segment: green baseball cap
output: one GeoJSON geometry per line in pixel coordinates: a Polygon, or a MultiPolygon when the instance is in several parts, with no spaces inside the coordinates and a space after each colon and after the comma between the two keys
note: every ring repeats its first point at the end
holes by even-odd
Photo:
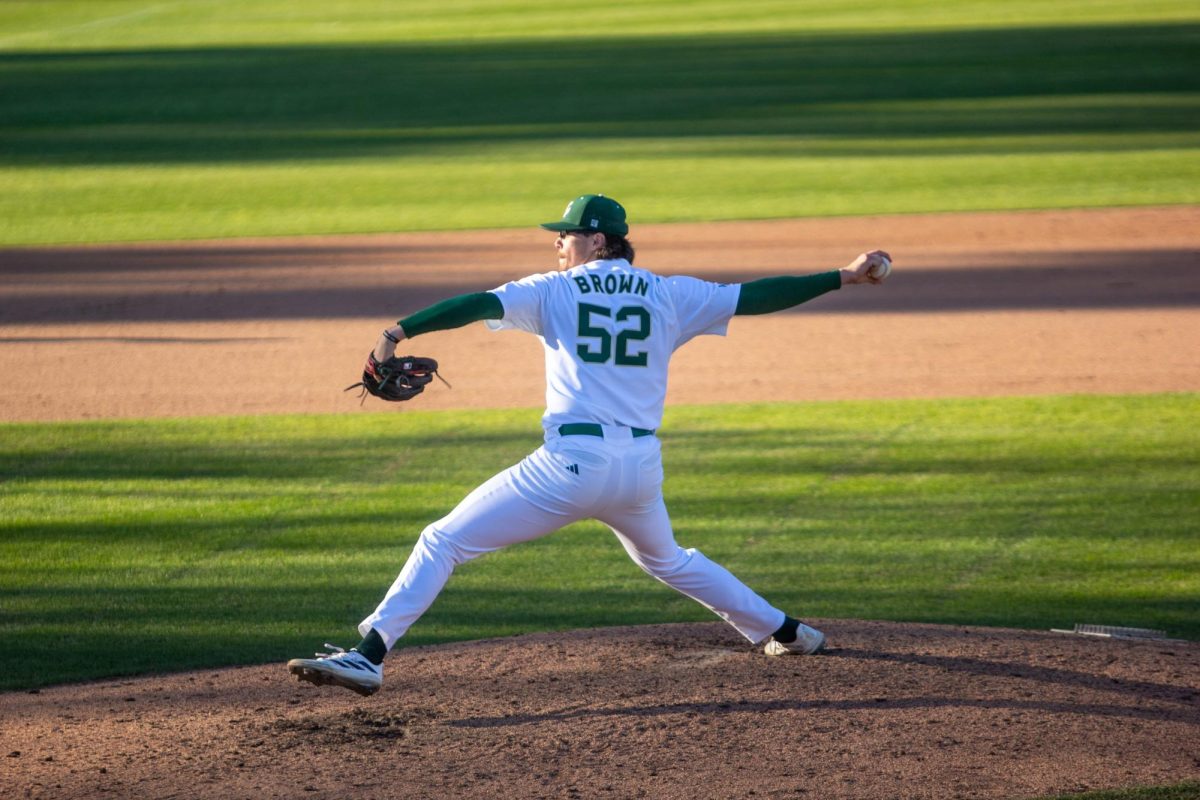
{"type": "Polygon", "coordinates": [[[560,221],[540,224],[542,228],[556,232],[579,231],[595,231],[615,235],[625,236],[628,232],[625,209],[613,199],[601,195],[585,194],[571,201],[567,207],[560,221]]]}

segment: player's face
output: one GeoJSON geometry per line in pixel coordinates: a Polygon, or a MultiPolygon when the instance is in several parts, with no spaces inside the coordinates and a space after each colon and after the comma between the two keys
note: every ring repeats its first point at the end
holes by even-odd
{"type": "Polygon", "coordinates": [[[565,270],[588,262],[594,259],[596,253],[603,245],[603,235],[594,233],[578,232],[559,233],[555,243],[559,266],[559,270],[565,270]]]}

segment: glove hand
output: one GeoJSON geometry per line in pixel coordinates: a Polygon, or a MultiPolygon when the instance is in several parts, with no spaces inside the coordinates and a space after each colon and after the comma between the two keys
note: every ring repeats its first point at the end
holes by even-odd
{"type": "Polygon", "coordinates": [[[403,329],[399,324],[382,332],[380,335],[373,352],[377,361],[381,363],[385,362],[394,356],[398,343],[403,339],[407,338],[403,329]]]}
{"type": "Polygon", "coordinates": [[[375,352],[370,352],[364,365],[361,382],[348,386],[346,390],[362,387],[362,401],[369,394],[387,401],[407,401],[424,391],[425,386],[431,382],[438,369],[438,362],[431,358],[414,356],[394,357],[381,361],[376,358],[375,352]]]}

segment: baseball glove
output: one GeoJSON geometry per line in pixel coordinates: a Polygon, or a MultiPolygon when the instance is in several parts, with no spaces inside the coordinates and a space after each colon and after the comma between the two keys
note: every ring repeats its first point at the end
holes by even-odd
{"type": "Polygon", "coordinates": [[[438,362],[432,358],[412,356],[392,357],[383,362],[379,362],[371,351],[368,356],[360,382],[347,387],[345,391],[361,387],[362,391],[360,397],[365,403],[365,397],[369,394],[387,401],[407,401],[424,391],[425,386],[431,382],[438,369],[438,362]]]}

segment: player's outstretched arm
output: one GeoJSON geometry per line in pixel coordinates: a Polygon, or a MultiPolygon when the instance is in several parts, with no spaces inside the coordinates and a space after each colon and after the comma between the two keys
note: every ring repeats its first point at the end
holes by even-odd
{"type": "Polygon", "coordinates": [[[804,276],[784,276],[765,278],[742,284],[735,313],[739,315],[765,314],[796,306],[842,286],[864,283],[881,283],[886,274],[878,275],[886,258],[890,268],[890,256],[880,249],[861,254],[844,269],[804,276]]]}
{"type": "Polygon", "coordinates": [[[458,328],[473,322],[489,319],[502,319],[503,307],[498,297],[489,291],[456,296],[437,303],[400,320],[397,325],[386,330],[379,337],[374,352],[376,359],[382,362],[394,355],[396,346],[403,339],[439,330],[458,328]]]}

